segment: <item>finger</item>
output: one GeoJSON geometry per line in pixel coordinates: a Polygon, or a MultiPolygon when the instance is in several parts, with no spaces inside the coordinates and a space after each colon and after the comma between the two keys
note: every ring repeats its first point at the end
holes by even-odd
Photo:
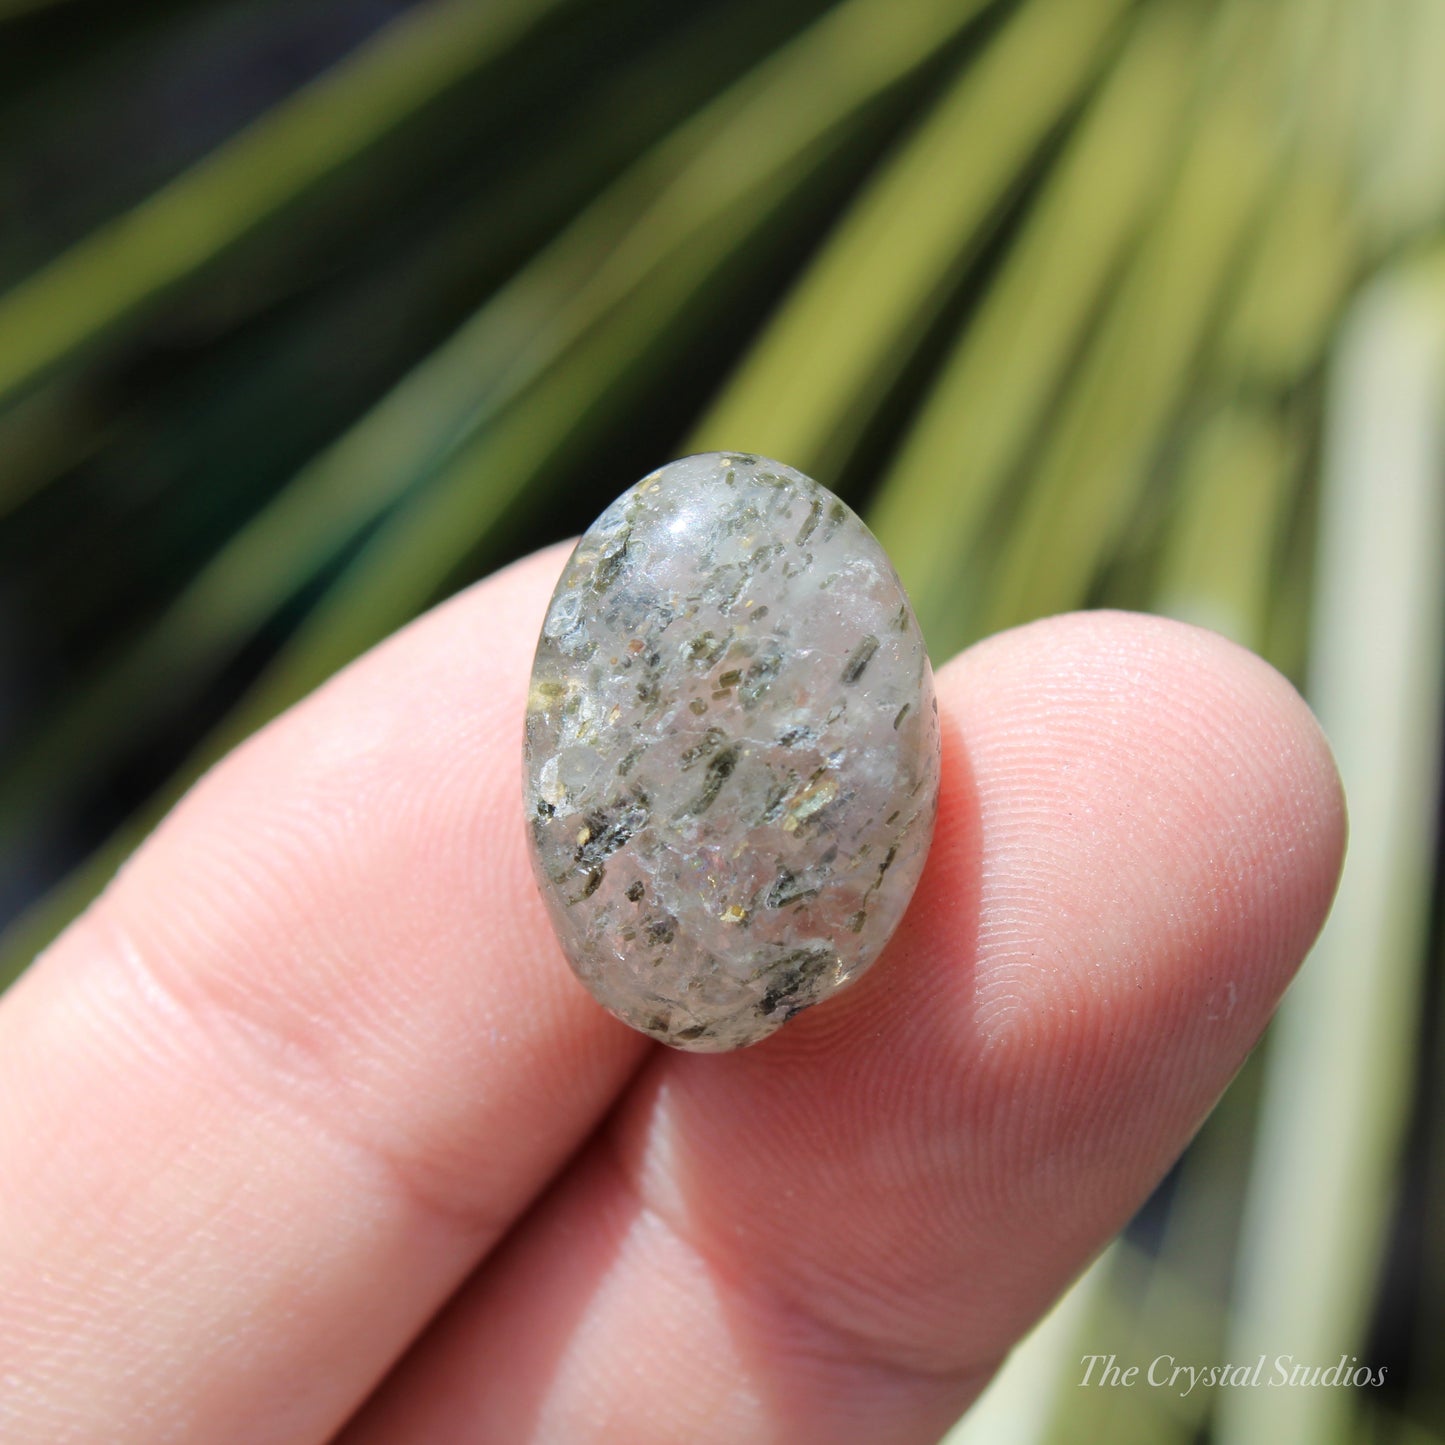
{"type": "Polygon", "coordinates": [[[1212,635],[1156,619],[1094,613],[1057,619],[996,638],[940,672],[946,774],[938,832],[919,893],[885,959],[855,987],[751,1051],[715,1057],[656,1056],[607,1129],[459,1298],[356,1423],[352,1440],[932,1441],[966,1405],[1016,1339],[1149,1193],[1242,1061],[1322,921],[1340,867],[1343,823],[1338,782],[1320,730],[1289,686],[1260,661],[1212,635]]]}
{"type": "Polygon", "coordinates": [[[0,1334],[4,1347],[0,1434],[5,1440],[312,1440],[327,1437],[446,1295],[594,1125],[645,1051],[645,1042],[600,1012],[568,972],[546,926],[525,859],[520,790],[521,725],[531,648],[563,555],[552,550],[472,590],[378,649],[230,757],[191,793],[94,908],[10,994],[0,1015],[0,1334]]]}

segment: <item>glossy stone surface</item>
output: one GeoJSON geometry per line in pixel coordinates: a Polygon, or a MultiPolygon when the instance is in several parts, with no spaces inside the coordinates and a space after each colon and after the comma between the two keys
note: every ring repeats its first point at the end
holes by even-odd
{"type": "Polygon", "coordinates": [[[915,617],[889,560],[859,518],[830,492],[792,468],[752,456],[708,453],[664,466],[618,498],[581,539],[553,595],[536,654],[526,721],[525,792],[538,883],[571,965],[599,1001],[631,1025],[674,1047],[712,1052],[752,1044],[859,975],[875,959],[902,916],[923,867],[938,801],[939,736],[931,670],[915,617]]]}

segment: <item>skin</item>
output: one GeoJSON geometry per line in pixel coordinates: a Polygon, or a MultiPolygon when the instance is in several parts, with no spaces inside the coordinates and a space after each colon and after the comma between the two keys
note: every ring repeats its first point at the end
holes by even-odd
{"type": "Polygon", "coordinates": [[[931,1442],[969,1404],[1010,1347],[1148,1195],[1247,1055],[1324,919],[1342,861],[1344,806],[1326,742],[1299,696],[1263,662],[1214,635],[1162,620],[1107,612],[1056,618],[990,639],[939,670],[945,777],[937,836],[915,901],[884,957],[861,982],[751,1050],[707,1057],[664,1050],[605,1015],[573,978],[549,931],[526,861],[518,753],[531,647],[565,552],[553,548],[485,581],[392,638],[239,749],[198,785],[87,912],[0,1004],[0,1432],[5,1441],[406,1442],[931,1442]]]}

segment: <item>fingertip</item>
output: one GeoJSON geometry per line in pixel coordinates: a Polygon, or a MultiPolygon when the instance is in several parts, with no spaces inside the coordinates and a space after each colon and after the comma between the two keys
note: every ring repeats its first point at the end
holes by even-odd
{"type": "MultiPolygon", "coordinates": [[[[1232,906],[1278,941],[1260,960],[1292,968],[1321,925],[1338,879],[1345,838],[1344,796],[1328,742],[1305,701],[1283,676],[1259,657],[1216,633],[1173,620],[1140,614],[1098,611],[1054,617],[992,638],[939,671],[940,703],[955,739],[954,754],[983,779],[979,823],[990,828],[998,859],[989,872],[996,881],[1005,867],[1022,868],[1030,852],[1069,851],[1076,868],[1116,860],[1115,879],[1091,879],[1099,904],[1128,902],[1138,885],[1163,887],[1177,904],[1232,906]]],[[[943,829],[944,845],[967,846],[967,819],[952,818],[943,829]]]]}
{"type": "Polygon", "coordinates": [[[997,1177],[1023,1181],[1047,1161],[1076,1156],[1081,1139],[1105,1173],[1085,1186],[1081,1159],[1070,1186],[1079,1200],[1092,1190],[1100,1228],[1119,1216],[1119,1179],[1149,1179],[1183,1143],[1249,1052],[1322,925],[1339,878],[1345,830],[1342,790],[1327,740],[1299,693],[1267,662],[1215,633],[1167,619],[1113,611],[1050,618],[993,638],[939,671],[940,703],[952,756],[966,779],[946,790],[947,817],[899,948],[913,954],[918,987],[930,991],[931,1015],[967,1020],[969,1044],[954,1054],[956,1070],[967,1069],[972,1119],[1008,1159],[997,1177]],[[976,894],[972,949],[958,947],[959,900],[976,894]]]}

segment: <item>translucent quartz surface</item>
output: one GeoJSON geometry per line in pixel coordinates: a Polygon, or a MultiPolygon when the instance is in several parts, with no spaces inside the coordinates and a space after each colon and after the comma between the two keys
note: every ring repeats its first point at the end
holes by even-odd
{"type": "Polygon", "coordinates": [[[924,865],[938,799],[939,739],[931,670],[916,620],[892,566],[862,521],[828,490],[791,468],[757,457],[728,453],[689,457],[660,469],[620,496],[581,539],[553,595],[534,662],[526,725],[525,792],[538,883],[572,967],[598,1000],[629,1024],[676,1048],[716,1051],[752,1044],[859,975],[877,956],[901,917],[924,865]]]}

